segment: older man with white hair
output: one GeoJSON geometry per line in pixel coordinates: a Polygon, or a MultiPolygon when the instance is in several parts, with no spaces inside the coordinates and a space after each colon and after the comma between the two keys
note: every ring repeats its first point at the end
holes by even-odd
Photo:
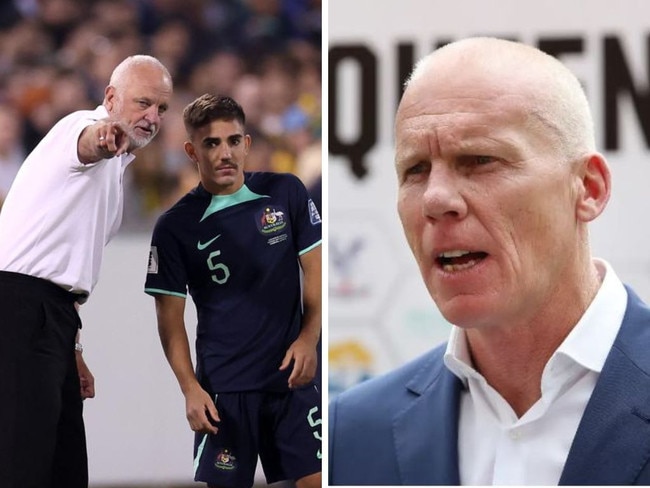
{"type": "Polygon", "coordinates": [[[94,380],[82,357],[80,344],[75,342],[81,324],[77,311],[78,304],[85,301],[97,282],[104,248],[120,227],[123,207],[123,174],[128,164],[135,158],[134,151],[147,145],[157,133],[172,94],[172,79],[167,69],[156,58],[137,54],[126,59],[115,68],[105,92],[103,104],[94,110],[77,111],[63,118],[53,127],[22,164],[0,213],[0,357],[0,485],[4,488],[79,488],[88,486],[87,454],[82,413],[82,398],[94,397],[94,380]]]}
{"type": "Polygon", "coordinates": [[[631,290],[623,285],[609,264],[591,255],[587,225],[601,214],[610,198],[611,184],[607,161],[595,148],[592,119],[584,92],[575,76],[554,58],[528,45],[491,38],[470,38],[440,48],[419,62],[408,82],[396,115],[396,168],[398,183],[398,210],[405,234],[430,296],[447,320],[454,324],[448,343],[384,376],[369,381],[335,398],[330,409],[330,480],[331,484],[456,485],[650,484],[650,354],[650,311],[631,290]]]}

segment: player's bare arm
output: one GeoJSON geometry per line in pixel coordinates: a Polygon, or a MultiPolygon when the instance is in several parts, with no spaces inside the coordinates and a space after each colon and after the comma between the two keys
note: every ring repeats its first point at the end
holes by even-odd
{"type": "Polygon", "coordinates": [[[281,370],[287,368],[293,360],[293,369],[288,381],[290,388],[300,387],[312,381],[316,373],[318,357],[317,352],[317,346],[321,332],[321,314],[322,310],[321,285],[321,258],[322,254],[321,245],[299,257],[304,274],[303,302],[304,309],[302,329],[299,336],[291,345],[287,351],[280,367],[281,370]]]}
{"type": "Polygon", "coordinates": [[[210,419],[217,423],[220,419],[214,403],[209,394],[202,389],[196,378],[191,359],[189,344],[184,322],[185,298],[168,295],[156,295],[155,300],[159,334],[165,355],[176,377],[186,401],[186,415],[192,430],[196,432],[216,434],[217,428],[210,419]]]}

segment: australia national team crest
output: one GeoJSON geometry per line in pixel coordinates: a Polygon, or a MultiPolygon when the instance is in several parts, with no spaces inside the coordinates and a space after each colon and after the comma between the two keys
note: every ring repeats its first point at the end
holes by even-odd
{"type": "Polygon", "coordinates": [[[214,466],[218,469],[230,471],[236,469],[237,465],[237,461],[235,456],[227,449],[221,449],[217,454],[215,459],[214,466]]]}
{"type": "Polygon", "coordinates": [[[258,228],[262,234],[267,234],[274,233],[280,231],[285,228],[287,224],[285,212],[279,207],[268,206],[263,208],[262,212],[258,214],[257,222],[258,224],[258,228]]]}

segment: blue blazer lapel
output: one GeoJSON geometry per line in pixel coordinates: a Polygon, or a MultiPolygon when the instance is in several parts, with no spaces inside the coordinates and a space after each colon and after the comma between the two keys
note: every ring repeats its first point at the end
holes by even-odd
{"type": "Polygon", "coordinates": [[[628,289],[628,305],[621,329],[609,354],[593,393],[589,401],[573,442],[559,484],[570,485],[627,485],[640,483],[639,477],[650,458],[650,349],[650,312],[634,293],[628,289]]]}
{"type": "Polygon", "coordinates": [[[459,399],[462,383],[454,375],[445,368],[440,357],[431,357],[429,361],[423,365],[419,372],[405,387],[414,395],[413,401],[394,417],[393,427],[396,457],[403,485],[459,485],[458,452],[457,442],[458,438],[459,399]]]}

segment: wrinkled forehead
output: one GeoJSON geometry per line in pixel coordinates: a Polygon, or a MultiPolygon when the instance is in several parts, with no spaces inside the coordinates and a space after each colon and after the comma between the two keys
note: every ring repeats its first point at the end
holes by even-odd
{"type": "Polygon", "coordinates": [[[406,160],[424,155],[434,157],[455,154],[466,151],[491,153],[499,151],[515,158],[524,148],[540,150],[553,145],[552,134],[547,130],[531,104],[528,96],[520,92],[498,89],[452,89],[448,86],[438,91],[425,89],[421,90],[414,86],[405,96],[398,112],[395,128],[395,151],[396,161],[406,160]]]}
{"type": "Polygon", "coordinates": [[[395,122],[395,136],[398,141],[407,134],[426,130],[452,128],[464,133],[490,132],[490,129],[525,126],[533,113],[528,98],[522,94],[492,91],[472,92],[462,90],[441,92],[423,90],[421,93],[415,90],[405,95],[398,110],[395,122]]]}
{"type": "Polygon", "coordinates": [[[135,91],[153,91],[165,95],[171,95],[172,91],[172,82],[162,69],[154,65],[143,64],[133,67],[124,74],[124,84],[126,88],[135,91]]]}
{"type": "Polygon", "coordinates": [[[503,72],[503,66],[474,60],[454,58],[440,62],[432,62],[413,79],[407,87],[397,110],[395,122],[396,137],[403,128],[435,121],[443,123],[459,119],[472,119],[479,123],[519,123],[535,110],[540,88],[538,81],[525,74],[508,71],[503,72]]]}

